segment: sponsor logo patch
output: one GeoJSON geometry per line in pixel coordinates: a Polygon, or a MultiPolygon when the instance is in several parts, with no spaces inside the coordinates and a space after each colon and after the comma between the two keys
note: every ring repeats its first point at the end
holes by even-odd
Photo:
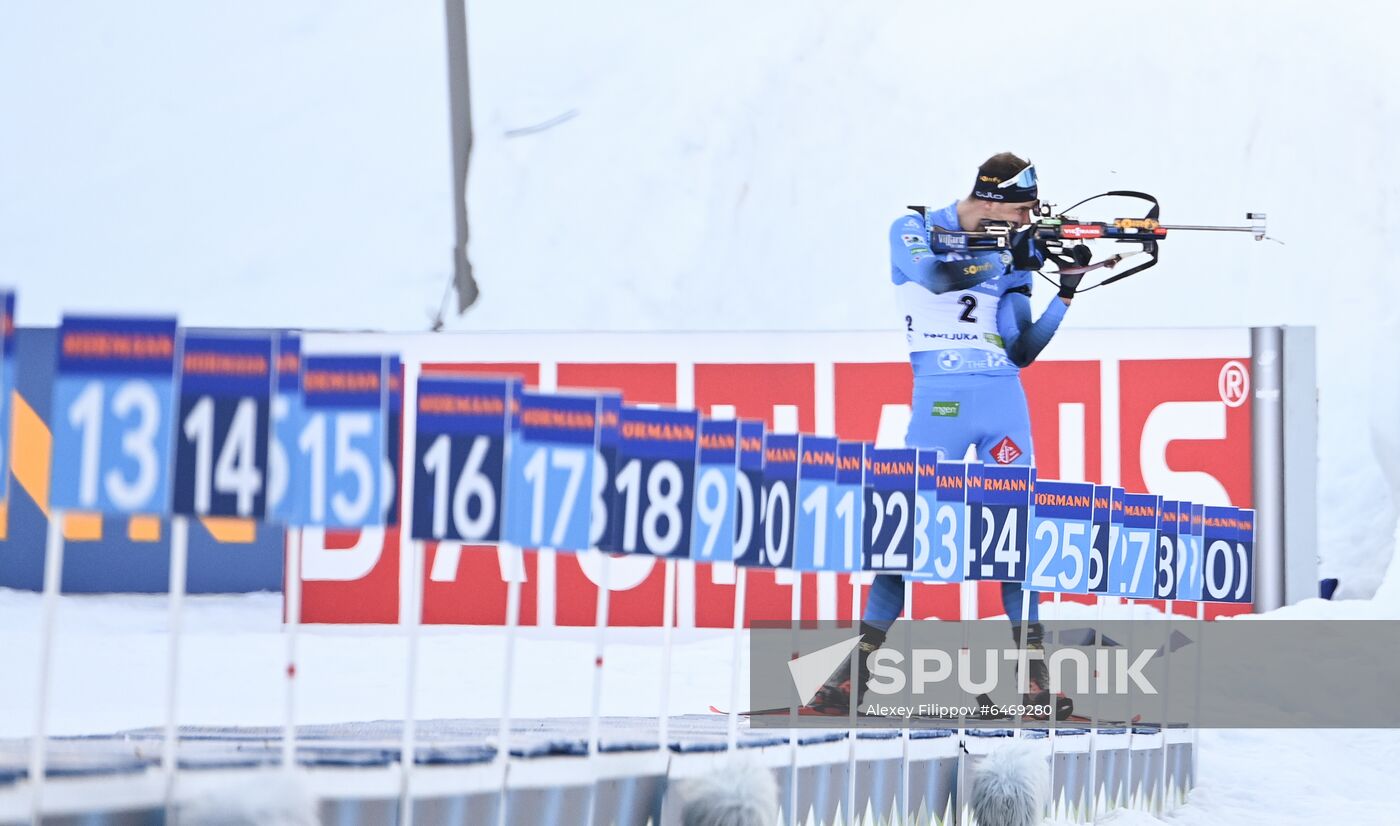
{"type": "Polygon", "coordinates": [[[1023,455],[1023,451],[1019,447],[1008,435],[994,446],[991,453],[994,459],[998,464],[1007,465],[1014,463],[1017,459],[1023,455]]]}
{"type": "Polygon", "coordinates": [[[906,246],[925,245],[925,239],[922,235],[916,234],[902,234],[902,239],[906,246]]]}
{"type": "Polygon", "coordinates": [[[931,414],[934,416],[945,417],[957,417],[960,412],[960,402],[956,401],[937,401],[933,403],[931,414]]]}

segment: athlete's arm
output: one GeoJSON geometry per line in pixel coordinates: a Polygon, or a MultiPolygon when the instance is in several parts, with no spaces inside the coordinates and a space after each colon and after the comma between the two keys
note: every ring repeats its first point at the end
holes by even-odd
{"type": "Polygon", "coordinates": [[[893,267],[908,280],[914,282],[936,294],[967,289],[1004,273],[1007,267],[1002,261],[1000,252],[988,252],[973,254],[932,250],[922,220],[913,215],[896,221],[891,228],[890,237],[891,256],[893,267]]]}
{"type": "Polygon", "coordinates": [[[997,311],[997,326],[1008,358],[1018,367],[1025,367],[1032,363],[1052,338],[1068,309],[1067,303],[1057,298],[1051,301],[1039,319],[1031,320],[1030,288],[1028,283],[1010,289],[1001,297],[997,311]]]}

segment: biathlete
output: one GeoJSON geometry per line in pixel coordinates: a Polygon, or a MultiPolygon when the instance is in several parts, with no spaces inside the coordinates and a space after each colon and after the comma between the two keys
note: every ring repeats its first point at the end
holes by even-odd
{"type": "MultiPolygon", "coordinates": [[[[984,464],[1031,464],[1033,448],[1027,402],[1019,377],[1020,369],[1032,363],[1051,339],[1064,318],[1083,274],[1061,274],[1059,295],[1034,321],[1030,303],[1033,274],[1047,259],[1028,226],[1038,202],[1037,176],[1033,164],[1010,153],[998,153],[980,165],[971,194],[939,210],[919,208],[896,219],[890,229],[891,277],[901,313],[913,371],[912,415],[905,446],[936,451],[939,460],[961,460],[971,447],[984,464]],[[965,239],[945,230],[980,231],[984,221],[1003,221],[1022,228],[1011,234],[1009,250],[969,251],[965,239]]],[[[904,577],[898,573],[876,575],[864,606],[857,663],[857,703],[865,692],[868,660],[904,607],[904,577]]],[[[851,683],[848,665],[830,678],[810,704],[820,710],[843,713],[850,707],[851,683]]],[[[1018,647],[1021,643],[1023,591],[1020,583],[1006,582],[1001,585],[1002,600],[1018,647]]],[[[1048,669],[1043,659],[1030,659],[1026,704],[1048,704],[1048,669]]],[[[1043,629],[1038,620],[1038,602],[1030,600],[1025,643],[1028,650],[1043,649],[1043,629]]],[[[1056,716],[1067,716],[1070,711],[1062,697],[1056,716]]]]}

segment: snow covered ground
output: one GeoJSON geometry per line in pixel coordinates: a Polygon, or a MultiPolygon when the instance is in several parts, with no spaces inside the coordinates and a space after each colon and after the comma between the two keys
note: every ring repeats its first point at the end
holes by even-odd
{"type": "MultiPolygon", "coordinates": [[[[1186,806],[1172,812],[1166,822],[1189,824],[1260,823],[1391,823],[1400,800],[1392,775],[1400,759],[1400,731],[1341,731],[1209,730],[1201,734],[1201,783],[1186,806]]],[[[71,596],[62,599],[51,705],[51,731],[60,734],[98,733],[162,724],[168,616],[163,596],[71,596]]],[[[280,600],[271,595],[190,598],[185,626],[178,719],[185,725],[279,725],[282,721],[284,639],[279,629],[280,600]]],[[[298,706],[302,722],[323,723],[403,718],[405,708],[407,640],[402,630],[379,627],[309,627],[301,634],[298,706]]],[[[498,629],[436,627],[424,630],[416,715],[421,719],[495,716],[500,713],[504,633],[498,629]]],[[[591,629],[522,630],[511,710],[518,717],[587,716],[592,658],[591,629]]],[[[0,738],[25,737],[31,732],[37,660],[38,596],[0,590],[0,651],[4,651],[6,678],[0,681],[0,738]]],[[[661,656],[657,631],[632,629],[609,632],[602,709],[604,716],[656,715],[659,711],[661,656]]],[[[727,704],[732,647],[727,632],[702,631],[678,638],[670,679],[670,713],[703,713],[709,704],[727,704]]],[[[1262,619],[1397,619],[1400,607],[1396,602],[1315,600],[1265,615],[1262,619]]],[[[1142,812],[1118,812],[1104,822],[1136,826],[1160,821],[1142,812]]],[[[1094,609],[1065,603],[1060,617],[1088,617],[1094,609]]],[[[1109,617],[1129,616],[1127,609],[1113,609],[1109,617]]]]}

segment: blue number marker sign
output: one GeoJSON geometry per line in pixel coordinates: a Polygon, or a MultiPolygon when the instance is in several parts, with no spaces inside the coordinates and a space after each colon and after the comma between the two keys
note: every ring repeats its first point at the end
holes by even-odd
{"type": "Polygon", "coordinates": [[[513,420],[507,484],[508,491],[504,537],[507,542],[525,547],[543,547],[574,551],[587,549],[591,543],[591,521],[590,490],[598,441],[601,404],[597,395],[555,395],[527,391],[522,393],[518,412],[513,420]]]}
{"type": "Polygon", "coordinates": [[[0,291],[0,501],[7,500],[10,462],[10,447],[8,443],[11,433],[11,399],[15,386],[14,324],[15,298],[14,291],[0,291]]]}
{"type": "Polygon", "coordinates": [[[972,560],[968,543],[969,520],[967,503],[969,464],[962,462],[938,461],[934,508],[932,515],[932,532],[934,544],[935,570],[940,573],[953,569],[944,581],[953,582],[966,580],[969,576],[972,560]]]}
{"type": "Polygon", "coordinates": [[[185,515],[234,517],[262,519],[266,509],[266,481],[268,477],[269,422],[274,376],[274,337],[270,335],[221,336],[187,333],[184,337],[175,451],[174,512],[185,515]]]}
{"type": "Polygon", "coordinates": [[[518,384],[511,378],[442,376],[423,375],[419,380],[416,408],[416,432],[413,456],[414,492],[409,534],[415,539],[472,542],[494,542],[500,539],[505,488],[505,454],[512,402],[518,384]]]}
{"type": "Polygon", "coordinates": [[[1178,546],[1177,583],[1176,599],[1183,601],[1200,601],[1203,587],[1203,578],[1202,571],[1204,556],[1204,548],[1203,533],[1204,529],[1203,506],[1199,504],[1184,503],[1179,523],[1178,546]]]}
{"type": "Polygon", "coordinates": [[[386,431],[385,435],[386,453],[383,463],[383,487],[380,498],[384,506],[383,523],[390,526],[399,524],[401,507],[400,498],[402,444],[402,426],[404,407],[403,380],[403,366],[398,355],[389,355],[387,369],[386,431]]]}
{"type": "Polygon", "coordinates": [[[1111,525],[1113,487],[1098,485],[1093,487],[1093,503],[1091,518],[1090,548],[1086,587],[1088,593],[1102,594],[1106,591],[1108,562],[1112,541],[1117,536],[1111,525]]]}
{"type": "Polygon", "coordinates": [[[837,457],[836,484],[833,493],[833,513],[836,520],[827,526],[832,535],[828,543],[829,552],[837,556],[841,571],[861,571],[864,518],[864,452],[869,447],[866,443],[842,441],[838,443],[837,457]]]}
{"type": "Polygon", "coordinates": [[[277,336],[274,394],[271,405],[271,443],[267,492],[266,519],[292,525],[305,524],[307,510],[308,462],[298,446],[304,417],[301,380],[300,335],[285,332],[277,336]]]}
{"type": "Polygon", "coordinates": [[[915,546],[914,536],[915,506],[917,491],[917,450],[910,448],[882,449],[867,448],[865,459],[865,522],[863,556],[863,569],[879,572],[908,572],[912,570],[915,546]]]}
{"type": "Polygon", "coordinates": [[[762,566],[763,532],[763,485],[765,426],[762,421],[739,420],[739,444],[738,471],[736,475],[734,560],[736,564],[751,567],[762,566]]]}
{"type": "Polygon", "coordinates": [[[838,440],[833,437],[803,435],[800,439],[798,475],[796,494],[797,510],[797,524],[794,567],[800,570],[842,570],[841,558],[833,547],[837,539],[835,505],[838,440]]]}
{"type": "Polygon", "coordinates": [[[1252,587],[1253,573],[1254,511],[1249,509],[1223,508],[1206,508],[1204,513],[1206,547],[1204,597],[1206,601],[1237,603],[1249,603],[1253,601],[1252,587]]]}
{"type": "Polygon", "coordinates": [[[1025,576],[1030,509],[1031,467],[1025,466],[983,465],[982,470],[980,521],[981,533],[980,544],[976,546],[977,560],[973,567],[977,579],[1022,582],[1025,576]]]}
{"type": "Polygon", "coordinates": [[[1236,541],[1237,558],[1239,563],[1238,572],[1239,586],[1234,590],[1232,602],[1246,604],[1253,603],[1255,522],[1255,510],[1241,508],[1239,512],[1239,520],[1236,541]]]}
{"type": "Polygon", "coordinates": [[[170,511],[173,386],[177,349],[177,327],[174,318],[105,318],[64,316],[59,332],[59,347],[51,420],[53,431],[53,471],[50,500],[54,508],[121,513],[164,514],[170,511]]]}
{"type": "Polygon", "coordinates": [[[1154,495],[1129,493],[1124,495],[1123,522],[1118,546],[1111,555],[1109,566],[1109,594],[1138,599],[1152,599],[1155,594],[1153,567],[1157,543],[1157,532],[1160,497],[1154,495]]]}
{"type": "Polygon", "coordinates": [[[737,494],[736,485],[739,439],[739,424],[737,420],[718,420],[705,418],[700,421],[700,439],[692,524],[690,558],[702,562],[729,562],[733,561],[737,494]]]}
{"type": "Polygon", "coordinates": [[[793,550],[795,546],[794,497],[797,479],[799,436],[795,434],[779,434],[767,433],[764,440],[761,502],[762,528],[758,541],[760,551],[757,566],[769,568],[791,568],[793,564],[793,550]]]}
{"type": "Polygon", "coordinates": [[[621,412],[615,487],[618,495],[614,515],[623,552],[668,557],[687,555],[690,547],[690,527],[698,446],[699,416],[694,410],[644,409],[624,406],[621,412]]]}
{"type": "Polygon", "coordinates": [[[1029,541],[1028,573],[1024,584],[1029,590],[1071,593],[1088,593],[1091,549],[1094,485],[1086,483],[1051,481],[1037,481],[1033,494],[1033,510],[1029,541]]]}
{"type": "Polygon", "coordinates": [[[303,357],[303,416],[296,446],[306,464],[305,524],[336,528],[356,528],[383,524],[385,498],[382,467],[386,453],[387,357],[382,355],[340,355],[303,357]]]}
{"type": "Polygon", "coordinates": [[[916,456],[916,470],[913,529],[914,533],[914,549],[909,578],[935,582],[941,581],[932,569],[935,549],[933,515],[936,511],[937,463],[938,450],[918,450],[916,456]]]}
{"type": "MultiPolygon", "coordinates": [[[[1158,513],[1158,535],[1155,554],[1154,595],[1160,599],[1174,599],[1176,590],[1176,575],[1179,511],[1181,503],[1174,500],[1163,500],[1158,513]]],[[[1187,511],[1189,519],[1189,502],[1187,511]]]]}
{"type": "Polygon", "coordinates": [[[622,552],[616,510],[617,492],[615,475],[620,467],[617,460],[622,406],[621,394],[615,393],[601,393],[599,397],[599,418],[598,441],[593,463],[591,516],[590,523],[590,547],[609,552],[622,552]]]}

